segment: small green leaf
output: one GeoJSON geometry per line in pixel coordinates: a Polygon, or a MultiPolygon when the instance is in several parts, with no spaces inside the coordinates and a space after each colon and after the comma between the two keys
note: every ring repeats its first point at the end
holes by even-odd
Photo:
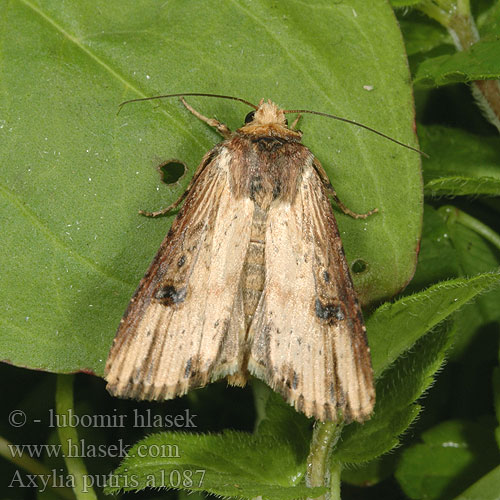
{"type": "Polygon", "coordinates": [[[500,78],[500,40],[495,37],[483,39],[473,45],[469,50],[455,53],[451,55],[444,55],[424,60],[418,67],[414,80],[414,84],[419,86],[426,87],[440,86],[453,83],[466,82],[477,80],[495,79],[500,78]]]}
{"type": "Polygon", "coordinates": [[[346,428],[339,446],[335,452],[337,459],[343,462],[361,462],[370,460],[391,449],[399,443],[399,435],[411,424],[418,412],[418,407],[411,404],[422,394],[432,381],[433,374],[440,367],[452,336],[450,327],[441,327],[430,334],[424,335],[480,293],[486,291],[500,282],[500,272],[479,275],[472,278],[464,278],[441,282],[422,292],[403,298],[392,304],[383,304],[367,321],[369,341],[372,351],[372,360],[375,374],[378,378],[376,387],[377,399],[374,415],[369,421],[362,425],[354,423],[346,428]],[[404,353],[413,346],[412,351],[404,353]],[[396,360],[395,364],[387,369],[396,360]]]}
{"type": "Polygon", "coordinates": [[[191,491],[204,491],[221,496],[251,499],[261,495],[264,500],[292,500],[318,496],[325,492],[325,488],[307,488],[303,483],[305,464],[302,457],[297,457],[293,445],[266,435],[261,437],[239,432],[228,432],[217,435],[201,435],[178,433],[160,433],[152,435],[136,444],[110,479],[105,492],[109,494],[121,491],[133,491],[148,488],[166,488],[183,489],[191,491]]]}
{"type": "Polygon", "coordinates": [[[390,450],[399,444],[400,435],[404,432],[419,413],[420,405],[413,404],[431,384],[435,373],[441,366],[454,334],[454,330],[451,323],[447,322],[425,336],[416,343],[413,350],[401,357],[377,380],[376,387],[377,399],[373,417],[364,424],[353,424],[347,427],[343,433],[341,443],[335,451],[334,457],[342,462],[355,463],[368,461],[390,450]]]}
{"type": "Polygon", "coordinates": [[[372,361],[375,375],[379,375],[396,359],[413,345],[418,339],[435,326],[479,294],[500,283],[500,272],[492,272],[475,276],[471,278],[463,278],[441,282],[422,292],[402,298],[394,303],[387,303],[381,306],[367,321],[368,340],[372,350],[372,361]]]}
{"type": "Polygon", "coordinates": [[[494,443],[492,422],[486,421],[479,423],[455,420],[442,423],[422,434],[423,443],[414,445],[404,450],[396,474],[396,478],[406,494],[412,499],[429,498],[451,498],[478,479],[496,465],[500,459],[500,455],[494,443]]]}
{"type": "Polygon", "coordinates": [[[407,54],[410,57],[417,54],[425,54],[443,45],[452,45],[452,41],[450,35],[440,26],[435,22],[425,17],[420,13],[417,14],[400,16],[399,21],[404,38],[407,54]]]}
{"type": "MultiPolygon", "coordinates": [[[[499,249],[500,237],[487,226],[478,220],[454,207],[443,206],[437,211],[445,222],[447,239],[453,248],[455,254],[454,258],[459,268],[459,276],[470,276],[485,272],[492,269],[497,269],[500,265],[500,256],[499,249]]],[[[481,295],[472,303],[460,310],[455,318],[458,330],[457,341],[454,346],[453,357],[457,357],[465,353],[481,326],[496,321],[500,320],[500,312],[498,305],[500,298],[500,288],[495,288],[481,295]]],[[[484,363],[487,358],[481,357],[484,363]]],[[[490,351],[490,359],[493,353],[490,351]]],[[[491,348],[485,345],[486,349],[491,348]]]]}
{"type": "Polygon", "coordinates": [[[456,497],[455,500],[498,500],[500,488],[500,466],[498,466],[485,475],[465,491],[456,497]]]}
{"type": "Polygon", "coordinates": [[[452,196],[461,195],[500,195],[500,140],[496,137],[484,137],[475,135],[459,129],[441,126],[427,126],[419,125],[419,136],[421,140],[421,148],[431,157],[423,160],[424,182],[425,191],[427,195],[436,196],[448,195],[452,196]]]}

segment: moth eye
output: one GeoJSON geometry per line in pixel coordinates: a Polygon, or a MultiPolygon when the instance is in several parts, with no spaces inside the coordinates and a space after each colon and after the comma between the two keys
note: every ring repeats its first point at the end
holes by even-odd
{"type": "Polygon", "coordinates": [[[252,111],[248,113],[245,118],[245,124],[247,124],[253,121],[255,115],[255,111],[252,111]]]}

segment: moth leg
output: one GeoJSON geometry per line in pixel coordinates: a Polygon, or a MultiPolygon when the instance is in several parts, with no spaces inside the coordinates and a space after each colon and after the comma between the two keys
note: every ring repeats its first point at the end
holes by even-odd
{"type": "Polygon", "coordinates": [[[166,214],[167,213],[175,209],[184,199],[187,195],[189,191],[189,187],[175,202],[165,208],[161,209],[157,211],[150,212],[142,210],[139,210],[138,214],[143,215],[149,217],[155,217],[166,214]]]}
{"type": "Polygon", "coordinates": [[[225,138],[229,138],[232,133],[228,127],[224,124],[215,119],[210,118],[206,117],[198,112],[187,103],[182,96],[180,99],[184,106],[194,115],[199,119],[204,122],[213,127],[225,138]]]}
{"type": "Polygon", "coordinates": [[[289,128],[292,130],[294,130],[298,123],[301,117],[301,114],[298,114],[298,115],[295,120],[294,120],[289,128]]]}
{"type": "Polygon", "coordinates": [[[378,212],[377,208],[374,209],[362,214],[352,211],[339,199],[337,194],[334,189],[326,173],[319,161],[316,158],[314,161],[314,167],[317,172],[318,173],[327,192],[334,200],[343,213],[352,217],[356,219],[365,219],[370,216],[378,212]]]}
{"type": "Polygon", "coordinates": [[[365,219],[374,214],[378,212],[377,208],[371,210],[367,212],[362,214],[355,212],[351,211],[345,204],[341,202],[332,186],[330,184],[328,192],[332,197],[337,205],[342,211],[343,213],[352,217],[356,219],[365,219]]]}

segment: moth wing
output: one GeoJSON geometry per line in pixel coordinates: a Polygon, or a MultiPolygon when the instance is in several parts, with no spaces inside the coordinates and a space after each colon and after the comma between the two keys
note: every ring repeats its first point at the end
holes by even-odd
{"type": "Polygon", "coordinates": [[[250,328],[249,337],[253,340],[249,361],[249,371],[278,391],[298,410],[321,421],[335,420],[340,410],[345,421],[366,419],[372,411],[375,397],[373,385],[371,362],[361,310],[356,297],[332,208],[312,159],[303,169],[296,194],[291,202],[277,200],[271,205],[267,221],[265,241],[265,265],[266,279],[261,299],[250,328]]]}
{"type": "Polygon", "coordinates": [[[235,196],[230,173],[230,154],[223,148],[215,149],[206,155],[195,176],[195,180],[183,206],[133,297],[119,327],[106,364],[107,389],[114,395],[144,399],[169,399],[185,393],[191,388],[204,386],[210,381],[239,370],[239,338],[244,330],[244,316],[240,280],[246,251],[249,243],[253,204],[249,199],[235,196]]]}

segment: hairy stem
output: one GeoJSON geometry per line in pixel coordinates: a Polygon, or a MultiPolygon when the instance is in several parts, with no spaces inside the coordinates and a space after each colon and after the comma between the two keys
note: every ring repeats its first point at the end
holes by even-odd
{"type": "Polygon", "coordinates": [[[308,458],[306,481],[307,486],[312,487],[325,486],[329,488],[329,493],[318,498],[318,500],[340,500],[340,464],[336,464],[331,468],[330,459],[332,451],[341,434],[343,426],[342,423],[334,422],[326,422],[324,423],[316,422],[313,434],[310,451],[308,458]]]}

